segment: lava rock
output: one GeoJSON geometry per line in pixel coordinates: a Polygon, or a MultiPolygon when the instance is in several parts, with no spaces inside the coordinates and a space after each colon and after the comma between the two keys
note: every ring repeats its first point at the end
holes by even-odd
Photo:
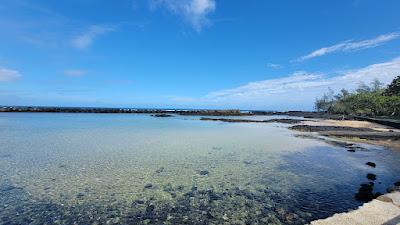
{"type": "Polygon", "coordinates": [[[11,185],[6,184],[4,185],[0,185],[0,191],[2,192],[11,191],[15,189],[19,189],[18,187],[11,185]]]}
{"type": "Polygon", "coordinates": [[[368,173],[367,175],[367,179],[372,180],[376,180],[376,175],[371,173],[368,173]]]}
{"type": "Polygon", "coordinates": [[[250,160],[245,160],[242,162],[246,165],[251,165],[253,162],[250,160]]]}
{"type": "Polygon", "coordinates": [[[361,186],[358,191],[358,192],[355,196],[356,199],[360,201],[367,202],[372,200],[376,196],[373,193],[373,186],[370,184],[361,184],[361,186]]]}
{"type": "Polygon", "coordinates": [[[374,167],[375,169],[376,165],[376,164],[372,162],[368,162],[365,164],[371,167],[374,167]]]}
{"type": "Polygon", "coordinates": [[[140,204],[144,204],[145,202],[145,200],[143,199],[137,199],[135,202],[135,203],[140,204]]]}
{"type": "Polygon", "coordinates": [[[164,171],[164,167],[161,167],[155,171],[157,174],[162,173],[164,171]]]}
{"type": "Polygon", "coordinates": [[[151,116],[155,117],[174,117],[172,115],[168,114],[155,114],[151,116]]]}
{"type": "Polygon", "coordinates": [[[209,171],[205,170],[203,170],[199,172],[200,175],[205,176],[209,174],[209,171]]]}
{"type": "Polygon", "coordinates": [[[392,186],[388,188],[387,191],[388,192],[390,193],[395,192],[399,192],[400,190],[400,186],[392,186]]]}
{"type": "Polygon", "coordinates": [[[76,198],[80,199],[84,197],[84,194],[82,193],[78,193],[76,196],[76,198]]]}
{"type": "Polygon", "coordinates": [[[147,189],[153,188],[153,184],[149,183],[148,183],[144,185],[144,188],[147,189]]]}

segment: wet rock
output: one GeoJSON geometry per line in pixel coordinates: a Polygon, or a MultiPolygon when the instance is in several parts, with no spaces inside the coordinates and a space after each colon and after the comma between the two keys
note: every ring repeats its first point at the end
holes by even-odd
{"type": "Polygon", "coordinates": [[[371,173],[368,173],[367,175],[367,179],[372,180],[376,180],[376,175],[371,173]]]}
{"type": "Polygon", "coordinates": [[[246,165],[251,165],[252,163],[252,161],[250,160],[245,160],[242,162],[246,165]]]}
{"type": "Polygon", "coordinates": [[[400,181],[398,181],[393,184],[396,186],[400,186],[400,181]]]}
{"type": "Polygon", "coordinates": [[[392,192],[400,192],[400,186],[397,186],[396,185],[389,187],[387,190],[387,192],[391,193],[392,192]]]}
{"type": "Polygon", "coordinates": [[[206,170],[202,170],[198,173],[203,176],[207,176],[209,173],[210,172],[206,170]]]}
{"type": "Polygon", "coordinates": [[[365,164],[371,167],[374,167],[375,169],[376,165],[376,164],[372,162],[368,162],[365,164]]]}
{"type": "Polygon", "coordinates": [[[373,132],[374,130],[370,128],[362,128],[354,127],[336,126],[321,126],[303,125],[294,125],[296,126],[292,126],[290,129],[299,131],[308,132],[316,132],[335,131],[354,131],[363,132],[361,131],[368,132],[373,132]]]}
{"type": "Polygon", "coordinates": [[[76,196],[76,198],[80,199],[84,197],[85,196],[84,193],[78,193],[76,196]]]}
{"type": "Polygon", "coordinates": [[[145,202],[145,200],[143,199],[139,199],[135,200],[135,203],[140,204],[144,204],[145,202]]]}
{"type": "Polygon", "coordinates": [[[172,184],[168,183],[168,184],[164,186],[163,190],[168,193],[170,193],[174,191],[173,186],[172,188],[172,184]]]}
{"type": "Polygon", "coordinates": [[[0,158],[10,158],[13,156],[10,154],[2,154],[1,153],[0,158]]]}
{"type": "Polygon", "coordinates": [[[289,223],[293,223],[294,219],[295,219],[296,215],[292,213],[287,213],[285,216],[285,220],[289,223]]]}
{"type": "Polygon", "coordinates": [[[219,118],[211,118],[203,117],[199,119],[205,121],[216,121],[234,123],[280,123],[293,124],[297,124],[303,121],[305,120],[291,119],[278,119],[262,120],[244,119],[237,119],[219,118]]]}
{"type": "Polygon", "coordinates": [[[163,118],[168,117],[173,117],[173,115],[167,114],[155,114],[150,116],[163,118]]]}
{"type": "Polygon", "coordinates": [[[0,191],[4,192],[9,191],[11,191],[17,189],[22,189],[15,186],[7,184],[3,184],[5,185],[0,185],[0,191]]]}
{"type": "Polygon", "coordinates": [[[158,168],[155,172],[158,174],[162,173],[164,171],[164,167],[159,167],[161,168],[158,168]]]}
{"type": "Polygon", "coordinates": [[[184,190],[184,186],[182,185],[178,185],[176,188],[176,190],[180,192],[184,190]]]}
{"type": "Polygon", "coordinates": [[[376,199],[380,201],[385,202],[391,203],[394,201],[392,199],[387,196],[383,195],[379,196],[376,198],[376,199]]]}
{"type": "Polygon", "coordinates": [[[353,148],[351,148],[346,150],[349,152],[353,152],[357,151],[353,148]]]}
{"type": "Polygon", "coordinates": [[[369,184],[362,184],[358,191],[358,192],[355,196],[355,198],[359,201],[367,202],[372,200],[376,196],[373,193],[373,185],[369,184]]]}
{"type": "Polygon", "coordinates": [[[148,183],[144,185],[145,190],[146,189],[149,189],[153,188],[153,184],[152,183],[148,183]]]}
{"type": "Polygon", "coordinates": [[[153,204],[149,204],[146,208],[146,212],[153,212],[155,208],[155,205],[153,204]]]}

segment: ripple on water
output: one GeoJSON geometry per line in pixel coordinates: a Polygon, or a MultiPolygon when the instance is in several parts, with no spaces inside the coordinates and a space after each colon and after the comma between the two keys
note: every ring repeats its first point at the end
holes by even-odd
{"type": "Polygon", "coordinates": [[[224,224],[300,224],[359,206],[361,202],[354,198],[361,184],[368,182],[367,174],[375,174],[374,192],[383,191],[400,173],[398,154],[384,149],[375,149],[347,152],[345,145],[330,145],[319,139],[306,139],[298,137],[291,131],[273,124],[225,124],[183,119],[179,116],[161,119],[143,115],[83,115],[73,116],[61,114],[31,115],[13,114],[1,125],[0,134],[0,156],[11,155],[0,158],[0,221],[12,224],[42,224],[46,223],[83,224],[184,224],[224,224]],[[376,167],[367,166],[366,162],[374,162],[376,167]]]}

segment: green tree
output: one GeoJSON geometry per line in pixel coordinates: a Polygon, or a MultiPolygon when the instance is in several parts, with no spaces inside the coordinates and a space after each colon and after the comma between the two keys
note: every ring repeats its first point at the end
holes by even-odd
{"type": "Polygon", "coordinates": [[[364,82],[360,82],[357,89],[356,90],[357,93],[366,93],[371,92],[371,88],[366,84],[364,82]]]}
{"type": "Polygon", "coordinates": [[[316,110],[337,114],[347,114],[369,116],[377,116],[400,117],[400,75],[386,88],[382,87],[382,83],[376,79],[369,86],[362,82],[360,84],[356,91],[352,93],[344,89],[335,95],[331,88],[327,93],[324,94],[322,98],[316,100],[315,105],[316,110]]]}
{"type": "Polygon", "coordinates": [[[328,88],[328,92],[323,94],[322,98],[318,99],[316,99],[315,104],[315,109],[318,111],[328,111],[329,109],[332,105],[334,101],[334,91],[330,88],[328,88]]]}
{"type": "Polygon", "coordinates": [[[389,84],[385,92],[384,91],[385,95],[390,96],[400,96],[400,76],[399,76],[393,80],[391,84],[389,84]]]}
{"type": "Polygon", "coordinates": [[[383,88],[383,84],[379,79],[375,78],[371,83],[371,91],[375,92],[379,91],[383,88]]]}

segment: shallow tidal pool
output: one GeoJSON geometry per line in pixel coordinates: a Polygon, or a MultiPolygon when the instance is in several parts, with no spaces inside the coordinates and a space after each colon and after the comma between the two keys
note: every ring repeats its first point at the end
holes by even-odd
{"type": "Polygon", "coordinates": [[[181,116],[158,118],[149,115],[127,114],[0,113],[0,224],[303,224],[341,212],[356,208],[363,203],[354,197],[363,183],[373,182],[374,193],[383,192],[395,181],[400,179],[400,153],[376,146],[364,145],[355,152],[348,152],[345,147],[316,138],[305,138],[298,133],[287,129],[288,125],[277,123],[266,124],[258,123],[227,123],[211,121],[200,121],[197,117],[181,116]],[[367,180],[367,173],[376,174],[376,180],[367,180]],[[365,164],[370,161],[376,163],[376,169],[365,164]]]}

